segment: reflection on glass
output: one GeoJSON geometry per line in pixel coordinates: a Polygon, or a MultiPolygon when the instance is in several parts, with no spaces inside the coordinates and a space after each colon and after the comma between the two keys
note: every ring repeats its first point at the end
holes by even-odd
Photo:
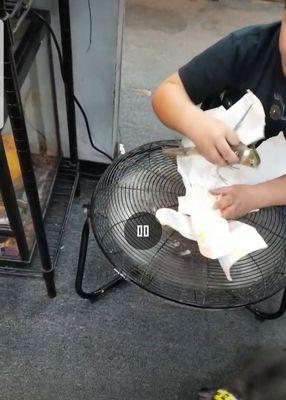
{"type": "MultiPolygon", "coordinates": [[[[53,88],[49,54],[49,48],[47,38],[42,43],[35,59],[23,84],[21,90],[21,96],[25,117],[30,146],[31,156],[34,169],[41,206],[44,213],[49,198],[59,159],[59,147],[53,88]]],[[[34,243],[34,230],[29,206],[24,188],[21,171],[10,122],[8,118],[2,132],[2,136],[11,177],[16,195],[17,201],[25,232],[28,245],[31,250],[34,243]]],[[[4,237],[0,232],[0,258],[10,258],[14,259],[18,257],[19,253],[15,239],[4,237]]],[[[9,227],[9,221],[6,214],[4,205],[0,195],[0,231],[9,227]]]]}
{"type": "Polygon", "coordinates": [[[14,238],[10,238],[0,237],[0,257],[2,257],[6,259],[19,259],[19,253],[17,244],[15,239],[14,238]]]}
{"type": "Polygon", "coordinates": [[[28,133],[33,164],[36,177],[39,195],[43,210],[46,205],[54,176],[59,156],[59,149],[57,135],[57,127],[54,109],[55,109],[52,81],[47,38],[42,44],[39,50],[36,58],[22,87],[21,92],[22,101],[25,114],[26,125],[28,133]]]}

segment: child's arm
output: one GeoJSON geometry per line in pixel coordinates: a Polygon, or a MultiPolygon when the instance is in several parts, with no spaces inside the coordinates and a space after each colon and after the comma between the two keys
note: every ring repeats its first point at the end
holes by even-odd
{"type": "Polygon", "coordinates": [[[232,150],[230,145],[237,145],[239,141],[236,135],[224,124],[217,120],[206,115],[200,108],[193,104],[186,92],[178,73],[175,73],[165,80],[159,87],[154,94],[152,99],[152,103],[154,111],[163,124],[171,129],[179,132],[193,141],[202,155],[211,162],[220,165],[233,164],[238,162],[238,158],[232,150]]]}
{"type": "Polygon", "coordinates": [[[286,205],[286,175],[276,178],[276,179],[259,184],[253,185],[236,185],[222,188],[210,191],[213,194],[219,196],[218,200],[215,205],[216,208],[220,209],[223,217],[229,219],[237,219],[245,215],[252,210],[273,206],[281,206],[286,205]]]}
{"type": "Polygon", "coordinates": [[[280,177],[270,181],[263,183],[255,185],[256,187],[257,204],[257,208],[261,208],[273,206],[281,206],[286,205],[286,175],[280,177]]]}

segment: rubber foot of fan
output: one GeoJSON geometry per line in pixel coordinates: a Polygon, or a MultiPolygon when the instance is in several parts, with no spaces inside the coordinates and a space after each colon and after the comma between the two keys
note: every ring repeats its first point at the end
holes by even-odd
{"type": "Polygon", "coordinates": [[[117,276],[96,290],[92,292],[85,292],[82,287],[82,282],[77,281],[76,284],[76,291],[77,293],[81,298],[89,300],[92,303],[96,302],[96,301],[108,291],[109,291],[120,284],[125,283],[127,282],[120,276],[117,276]]]}
{"type": "Polygon", "coordinates": [[[250,307],[252,306],[247,306],[246,309],[256,316],[255,317],[258,321],[263,322],[266,320],[275,320],[280,318],[285,315],[286,309],[286,289],[285,287],[282,297],[278,311],[271,313],[264,313],[260,311],[257,309],[250,307]]]}
{"type": "Polygon", "coordinates": [[[285,314],[285,311],[284,311],[278,310],[280,311],[270,314],[272,313],[263,313],[256,309],[252,309],[251,307],[246,307],[248,311],[252,313],[257,321],[262,322],[279,319],[280,318],[285,314]]]}

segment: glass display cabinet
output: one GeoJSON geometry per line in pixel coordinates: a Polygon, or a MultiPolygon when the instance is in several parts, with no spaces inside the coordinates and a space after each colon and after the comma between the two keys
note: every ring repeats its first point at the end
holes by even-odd
{"type": "MultiPolygon", "coordinates": [[[[18,79],[30,150],[31,161],[36,179],[37,190],[43,215],[46,209],[61,156],[60,142],[58,135],[58,126],[56,101],[51,56],[51,51],[49,37],[43,24],[31,17],[24,20],[21,29],[16,30],[14,42],[15,54],[18,70],[18,79]]],[[[12,186],[15,193],[19,216],[18,227],[12,232],[10,223],[2,196],[0,198],[0,259],[26,262],[30,262],[35,242],[35,234],[30,209],[24,184],[11,122],[11,118],[16,118],[12,114],[10,117],[6,111],[6,119],[2,134],[3,149],[5,153],[12,186]]],[[[13,203],[12,195],[8,202],[13,203]]]]}
{"type": "MultiPolygon", "coordinates": [[[[37,244],[41,267],[47,286],[48,292],[51,297],[55,296],[54,275],[54,266],[58,253],[60,240],[69,209],[76,189],[78,176],[77,158],[63,159],[60,144],[56,96],[50,35],[46,25],[50,23],[50,12],[43,10],[31,10],[32,2],[14,1],[0,1],[0,17],[4,22],[4,71],[5,123],[0,135],[0,272],[9,270],[26,271],[32,260],[36,243],[37,244]],[[52,246],[48,239],[47,212],[53,205],[55,213],[54,218],[50,224],[50,230],[54,236],[52,246]],[[63,211],[61,221],[57,214],[57,210],[61,207],[63,211]],[[58,235],[55,239],[55,231],[58,235]]],[[[62,27],[65,31],[65,43],[71,48],[69,33],[69,10],[67,1],[59,1],[59,7],[62,27]]],[[[70,114],[67,106],[68,127],[71,127],[74,116],[70,114]]],[[[68,78],[65,82],[66,95],[74,90],[68,83],[68,78]]],[[[72,139],[74,145],[75,141],[74,135],[72,139]]]]}

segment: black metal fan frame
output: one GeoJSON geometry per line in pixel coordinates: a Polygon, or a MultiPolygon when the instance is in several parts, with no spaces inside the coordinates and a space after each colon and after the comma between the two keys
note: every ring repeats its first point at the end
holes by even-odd
{"type": "MultiPolygon", "coordinates": [[[[84,290],[83,284],[85,273],[85,269],[88,246],[90,231],[90,227],[97,228],[92,226],[91,213],[91,204],[89,204],[84,206],[84,210],[86,217],[82,230],[78,263],[75,285],[75,289],[77,293],[81,298],[91,300],[89,301],[94,302],[106,292],[119,285],[125,282],[130,282],[137,285],[139,284],[120,275],[116,270],[116,266],[104,251],[100,243],[95,236],[98,246],[109,261],[113,266],[117,274],[117,275],[100,286],[95,291],[89,292],[84,290]]],[[[273,294],[249,305],[241,306],[225,307],[225,309],[232,309],[244,307],[256,317],[259,321],[272,320],[278,319],[284,315],[286,311],[286,288],[284,288],[280,305],[277,311],[272,313],[267,313],[260,310],[254,306],[274,296],[278,293],[273,294]]],[[[155,295],[157,296],[176,303],[182,305],[193,308],[202,308],[202,307],[193,305],[191,306],[182,302],[176,301],[173,300],[161,295],[155,295]]],[[[154,294],[146,288],[143,289],[149,292],[149,293],[154,294]]],[[[224,308],[218,308],[221,310],[224,308]]]]}
{"type": "MultiPolygon", "coordinates": [[[[93,195],[91,203],[85,206],[86,219],[82,231],[78,263],[78,267],[75,285],[76,291],[79,296],[94,302],[107,291],[124,282],[130,282],[135,284],[139,287],[138,282],[133,282],[131,278],[127,276],[123,276],[117,271],[116,266],[110,257],[104,250],[96,234],[96,228],[91,213],[92,204],[95,200],[93,195]],[[100,249],[112,265],[117,275],[92,292],[86,292],[83,287],[83,283],[85,271],[85,266],[89,239],[90,227],[92,227],[95,238],[100,249]]],[[[286,287],[281,290],[281,289],[272,294],[258,300],[245,305],[228,306],[217,308],[215,309],[234,309],[244,307],[258,319],[259,321],[272,320],[278,319],[284,315],[286,311],[286,287]],[[262,311],[258,308],[256,306],[264,301],[273,297],[281,291],[283,293],[280,305],[276,312],[269,313],[262,311]]],[[[205,110],[223,105],[227,109],[237,101],[241,94],[226,91],[223,95],[205,102],[200,107],[205,110]]],[[[179,304],[193,308],[203,308],[200,306],[192,305],[177,301],[174,300],[162,295],[156,294],[156,296],[179,304]]],[[[140,286],[146,291],[152,294],[155,294],[147,288],[140,286]]],[[[173,141],[170,141],[170,146],[173,141]]]]}

